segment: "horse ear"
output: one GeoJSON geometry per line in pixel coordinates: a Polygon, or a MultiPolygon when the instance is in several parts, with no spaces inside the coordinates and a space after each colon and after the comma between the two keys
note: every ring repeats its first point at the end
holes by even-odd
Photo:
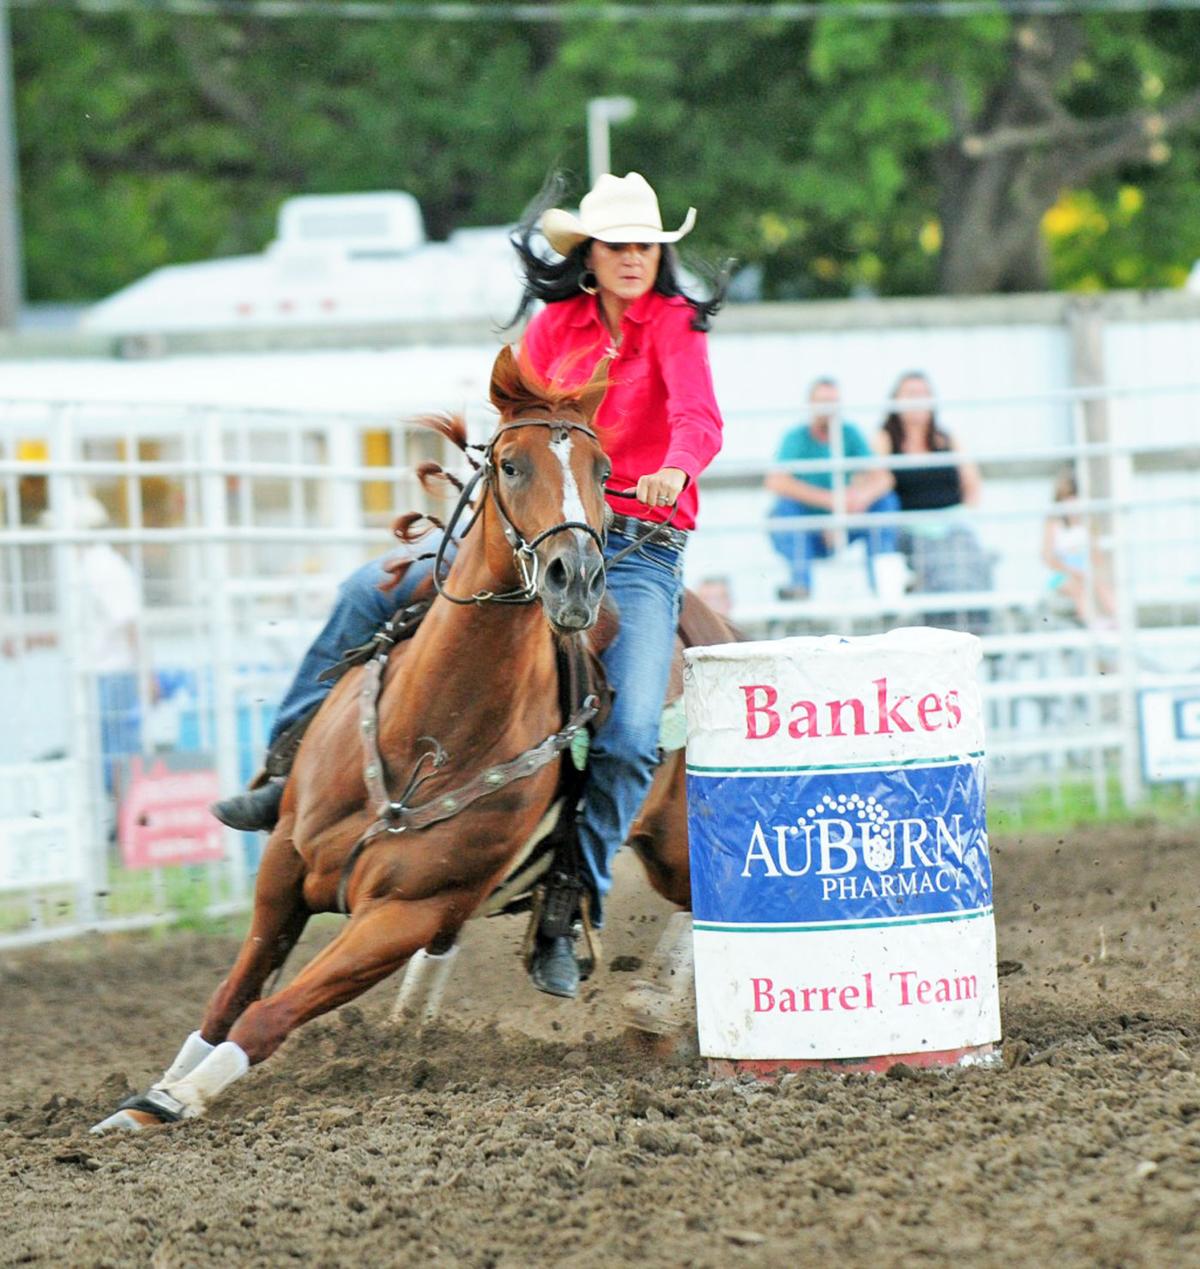
{"type": "Polygon", "coordinates": [[[597,411],[609,385],[608,372],[612,358],[606,357],[599,361],[589,381],[578,391],[578,403],[589,424],[593,423],[597,411]]]}
{"type": "Polygon", "coordinates": [[[492,402],[502,415],[509,417],[523,406],[527,406],[536,397],[526,380],[510,345],[504,345],[494,362],[489,394],[492,402]]]}

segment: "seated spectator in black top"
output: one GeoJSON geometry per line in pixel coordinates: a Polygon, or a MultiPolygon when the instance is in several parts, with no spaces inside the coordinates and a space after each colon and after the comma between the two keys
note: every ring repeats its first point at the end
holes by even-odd
{"type": "MultiPolygon", "coordinates": [[[[978,467],[965,458],[955,464],[898,467],[893,470],[896,491],[902,511],[947,510],[944,521],[925,521],[901,529],[899,544],[914,575],[914,589],[921,591],[951,591],[988,589],[991,584],[991,563],[962,514],[954,514],[954,509],[975,506],[980,502],[982,483],[978,467]]],[[[909,371],[899,378],[891,395],[893,407],[881,427],[880,448],[886,454],[906,455],[959,453],[958,445],[938,423],[932,401],[934,390],[927,374],[909,371]]]]}

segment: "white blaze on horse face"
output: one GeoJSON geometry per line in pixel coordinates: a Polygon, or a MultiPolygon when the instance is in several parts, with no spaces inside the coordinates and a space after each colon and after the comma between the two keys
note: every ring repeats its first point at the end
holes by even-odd
{"type": "Polygon", "coordinates": [[[551,439],[550,448],[559,460],[563,470],[563,522],[588,523],[580,492],[571,464],[571,456],[572,442],[570,433],[565,431],[551,439]]]}

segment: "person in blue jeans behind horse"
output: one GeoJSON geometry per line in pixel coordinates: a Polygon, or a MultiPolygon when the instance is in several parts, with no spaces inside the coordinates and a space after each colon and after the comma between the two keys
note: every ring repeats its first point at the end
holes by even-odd
{"type": "MultiPolygon", "coordinates": [[[[724,297],[723,278],[710,300],[694,300],[681,289],[673,243],[689,231],[696,215],[693,208],[677,230],[664,230],[655,191],[634,172],[624,177],[602,176],[580,204],[578,215],[550,206],[562,189],[551,182],[512,237],[526,280],[516,321],[538,300],[545,305],[524,331],[522,366],[564,391],[582,387],[605,358],[609,386],[594,422],[613,469],[608,485],[612,517],[606,542],[607,588],[620,613],[620,629],[600,657],[615,700],[594,738],[577,826],[582,872],[594,925],[602,924],[603,903],[612,885],[611,865],[649,789],[658,756],[659,729],[683,591],[683,555],[698,509],[696,479],[720,449],[723,425],[713,391],[705,331],[724,297]],[[558,258],[543,256],[533,238],[538,227],[558,258]]],[[[323,700],[329,688],[317,678],[349,648],[363,643],[406,601],[431,569],[427,562],[411,565],[397,591],[381,593],[385,559],[366,564],[343,583],[329,621],[307,653],[280,707],[271,736],[272,744],[323,700]]],[[[577,893],[564,883],[559,894],[549,888],[529,970],[535,987],[550,994],[574,998],[581,978],[574,948],[577,893]]],[[[279,779],[213,806],[217,817],[235,829],[269,829],[277,820],[284,784],[279,779]]]]}
{"type": "MultiPolygon", "coordinates": [[[[834,510],[833,473],[829,470],[795,474],[783,469],[768,473],[764,487],[778,496],[769,513],[772,519],[797,517],[797,525],[773,528],[770,535],[773,547],[789,565],[790,581],[781,593],[784,598],[803,598],[811,589],[811,560],[827,558],[832,553],[827,531],[802,528],[802,517],[830,513],[834,510]]],[[[840,429],[845,458],[865,458],[874,453],[858,427],[839,418],[840,390],[834,379],[822,376],[813,383],[809,393],[810,419],[786,433],[776,457],[780,463],[831,458],[834,429],[840,429]]],[[[845,509],[848,514],[898,511],[900,507],[891,473],[882,468],[853,472],[845,487],[845,509]]],[[[849,530],[848,541],[867,540],[868,556],[896,551],[898,536],[895,526],[884,525],[849,530]]]]}

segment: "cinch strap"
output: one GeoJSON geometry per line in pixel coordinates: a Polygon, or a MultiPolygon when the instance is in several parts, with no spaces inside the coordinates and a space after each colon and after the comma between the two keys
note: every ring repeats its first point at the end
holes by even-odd
{"type": "Polygon", "coordinates": [[[451,792],[415,806],[408,803],[420,787],[449,759],[445,751],[433,737],[419,737],[430,746],[416,761],[402,795],[394,801],[388,793],[384,766],[378,745],[378,701],[388,654],[385,649],[365,667],[359,694],[360,727],[368,800],[375,805],[377,818],[356,843],[343,866],[337,893],[338,910],[348,914],[347,891],[353,867],[367,844],[382,833],[396,834],[420,830],[455,816],[486,795],[535,774],[568,749],[579,732],[596,715],[599,703],[597,696],[589,694],[562,729],[510,761],[487,768],[466,783],[451,792]],[[427,763],[432,768],[422,773],[427,763]]]}

